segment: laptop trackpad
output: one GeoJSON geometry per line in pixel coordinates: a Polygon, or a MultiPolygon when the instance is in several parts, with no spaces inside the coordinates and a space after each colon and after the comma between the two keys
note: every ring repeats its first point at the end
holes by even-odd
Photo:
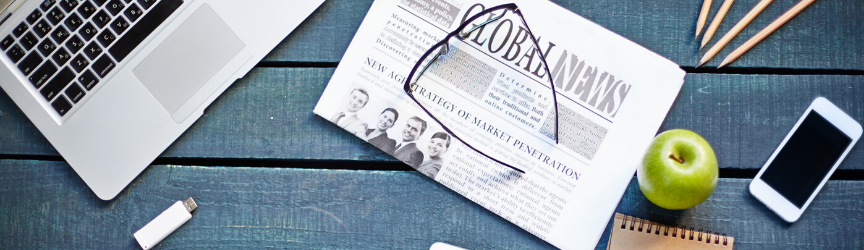
{"type": "MultiPolygon", "coordinates": [[[[200,7],[167,38],[133,69],[133,74],[157,100],[169,114],[173,115],[183,106],[188,106],[187,101],[196,93],[243,49],[245,45],[213,10],[209,5],[205,4],[200,7]]],[[[205,95],[210,95],[217,88],[204,88],[212,92],[205,95]]],[[[202,98],[195,98],[198,102],[203,102],[202,98]]],[[[193,108],[198,107],[201,103],[196,103],[193,108]]]]}

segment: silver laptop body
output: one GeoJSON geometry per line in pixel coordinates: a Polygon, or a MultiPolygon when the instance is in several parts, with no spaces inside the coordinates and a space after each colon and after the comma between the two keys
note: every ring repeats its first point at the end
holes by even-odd
{"type": "Polygon", "coordinates": [[[111,200],[202,115],[204,109],[233,82],[244,75],[321,4],[323,0],[20,0],[7,4],[10,0],[0,0],[0,20],[6,19],[0,26],[0,86],[21,109],[100,199],[111,200]]]}

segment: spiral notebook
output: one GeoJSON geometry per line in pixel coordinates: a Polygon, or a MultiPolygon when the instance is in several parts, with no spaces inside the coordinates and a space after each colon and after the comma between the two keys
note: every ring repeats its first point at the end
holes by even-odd
{"type": "Polygon", "coordinates": [[[627,215],[616,213],[608,245],[606,250],[629,249],[643,249],[647,250],[656,249],[672,250],[679,249],[733,249],[734,242],[734,238],[722,234],[714,233],[700,229],[672,227],[665,225],[627,215]]]}

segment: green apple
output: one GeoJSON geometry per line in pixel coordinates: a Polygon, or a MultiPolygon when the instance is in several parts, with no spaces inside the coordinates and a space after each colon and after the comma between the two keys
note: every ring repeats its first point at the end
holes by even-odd
{"type": "Polygon", "coordinates": [[[637,169],[637,178],[641,190],[650,201],[661,207],[674,210],[690,208],[703,202],[713,193],[718,179],[718,165],[714,151],[706,140],[699,135],[692,131],[681,129],[672,129],[657,135],[648,149],[642,163],[637,169]]]}

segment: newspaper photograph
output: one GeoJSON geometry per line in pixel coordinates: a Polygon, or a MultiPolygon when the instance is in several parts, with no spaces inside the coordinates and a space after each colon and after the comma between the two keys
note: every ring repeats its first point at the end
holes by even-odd
{"type": "Polygon", "coordinates": [[[446,0],[375,0],[315,108],[314,113],[382,150],[427,176],[551,244],[562,249],[590,249],[595,247],[644,154],[677,96],[686,74],[674,63],[566,9],[546,1],[446,0]],[[453,46],[421,72],[423,78],[409,88],[410,97],[404,88],[406,79],[423,54],[457,28],[468,18],[488,8],[511,2],[517,4],[528,27],[522,27],[516,19],[502,19],[472,31],[468,36],[454,41],[453,46]],[[499,161],[520,169],[523,173],[502,165],[499,161]]]}

